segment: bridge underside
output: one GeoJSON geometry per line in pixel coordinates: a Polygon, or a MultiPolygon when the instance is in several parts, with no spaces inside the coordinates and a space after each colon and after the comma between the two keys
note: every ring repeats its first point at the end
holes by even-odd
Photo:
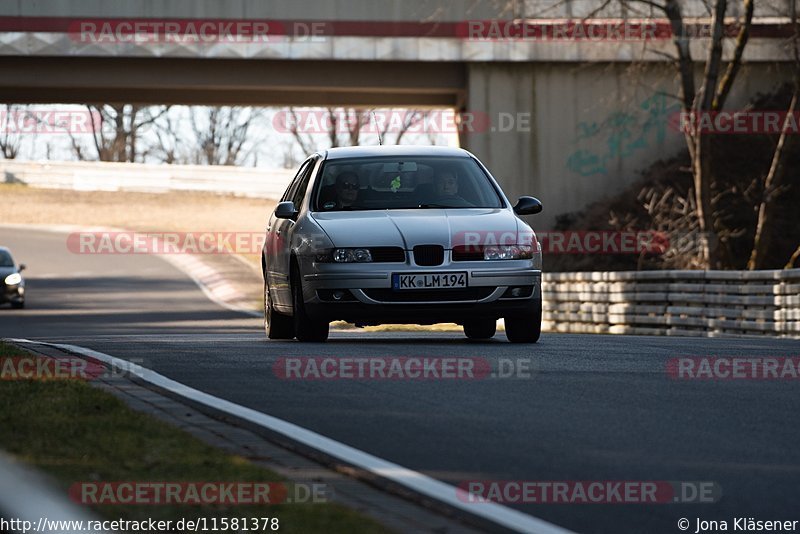
{"type": "MultiPolygon", "coordinates": [[[[635,182],[654,159],[671,157],[685,150],[685,141],[676,124],[678,86],[674,67],[664,62],[641,64],[618,62],[571,63],[565,62],[411,61],[221,58],[62,56],[0,56],[0,103],[117,103],[211,105],[391,107],[447,107],[474,113],[483,127],[460,132],[460,144],[486,163],[511,199],[524,193],[542,197],[546,212],[536,216],[537,228],[552,228],[560,214],[572,213],[635,182]]],[[[728,101],[731,109],[744,107],[753,94],[768,94],[790,77],[791,69],[778,62],[744,64],[728,101]]],[[[699,80],[702,65],[696,67],[699,80]]]]}
{"type": "Polygon", "coordinates": [[[212,105],[406,107],[464,107],[468,68],[463,63],[345,61],[222,59],[178,58],[64,57],[31,56],[27,57],[0,57],[0,71],[8,75],[0,77],[0,103],[118,103],[212,105]]]}

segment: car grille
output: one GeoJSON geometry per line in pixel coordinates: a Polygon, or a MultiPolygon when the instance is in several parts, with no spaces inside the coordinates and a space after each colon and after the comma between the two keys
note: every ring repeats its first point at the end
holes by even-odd
{"type": "Polygon", "coordinates": [[[444,260],[444,248],[440,245],[418,245],[413,248],[414,259],[416,264],[422,266],[437,266],[442,264],[444,260]]]}
{"type": "Polygon", "coordinates": [[[406,257],[404,249],[400,247],[369,247],[373,262],[398,262],[403,263],[406,261],[406,257]]]}
{"type": "Polygon", "coordinates": [[[455,246],[452,251],[452,257],[453,261],[480,261],[484,260],[484,253],[482,247],[470,246],[455,246]]]}
{"type": "Polygon", "coordinates": [[[364,293],[370,298],[377,301],[386,302],[424,302],[447,301],[470,301],[481,300],[489,296],[497,288],[491,287],[476,287],[472,288],[446,289],[420,290],[409,290],[397,291],[390,289],[363,289],[364,293]]]}

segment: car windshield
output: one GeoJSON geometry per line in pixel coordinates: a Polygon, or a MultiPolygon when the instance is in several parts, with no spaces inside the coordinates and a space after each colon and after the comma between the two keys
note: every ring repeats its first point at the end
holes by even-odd
{"type": "Polygon", "coordinates": [[[0,249],[0,267],[14,267],[14,262],[9,252],[0,249]]]}
{"type": "Polygon", "coordinates": [[[315,194],[315,211],[455,208],[497,208],[504,207],[501,198],[485,173],[472,158],[464,157],[378,157],[329,160],[325,163],[322,172],[322,179],[317,182],[315,194]]]}

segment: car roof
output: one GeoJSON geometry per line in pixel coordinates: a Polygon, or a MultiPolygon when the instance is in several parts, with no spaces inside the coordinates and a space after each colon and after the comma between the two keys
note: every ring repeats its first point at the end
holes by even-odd
{"type": "Polygon", "coordinates": [[[387,145],[383,146],[365,146],[343,147],[332,148],[321,152],[327,160],[349,158],[392,156],[405,156],[409,157],[422,156],[471,157],[469,152],[461,148],[438,146],[412,145],[387,145]]]}

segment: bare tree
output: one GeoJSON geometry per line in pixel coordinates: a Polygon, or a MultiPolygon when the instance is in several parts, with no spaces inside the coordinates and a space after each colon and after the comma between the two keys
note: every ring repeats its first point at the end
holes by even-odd
{"type": "MultiPolygon", "coordinates": [[[[714,0],[712,8],[710,40],[699,90],[695,78],[695,63],[690,50],[690,37],[684,19],[679,0],[668,0],[663,4],[652,3],[647,0],[647,4],[662,10],[669,20],[673,35],[673,40],[677,54],[676,65],[680,79],[682,111],[691,118],[718,111],[723,108],[741,66],[742,56],[748,40],[753,14],[753,0],[742,0],[743,15],[740,25],[732,58],[723,69],[722,45],[726,27],[725,18],[728,5],[728,0],[714,0]]],[[[719,247],[711,247],[711,241],[718,241],[718,229],[715,223],[712,202],[712,186],[715,178],[711,150],[712,146],[710,133],[697,128],[695,120],[690,120],[685,137],[692,163],[696,214],[700,235],[705,236],[700,249],[702,264],[708,268],[720,268],[719,247]]],[[[646,0],[631,0],[635,2],[643,2],[646,0]]]]}
{"type": "Polygon", "coordinates": [[[92,139],[95,157],[91,159],[83,145],[70,133],[73,152],[79,160],[96,159],[101,161],[124,162],[131,162],[142,161],[148,148],[141,140],[144,129],[154,123],[168,112],[168,106],[142,106],[131,104],[94,104],[86,106],[93,121],[92,139]]]}
{"type": "Polygon", "coordinates": [[[0,122],[3,126],[0,132],[0,155],[5,159],[14,159],[19,155],[21,144],[21,137],[17,131],[17,116],[22,108],[7,103],[3,112],[4,117],[0,117],[0,122]]]}
{"type": "Polygon", "coordinates": [[[222,107],[208,107],[210,108],[192,109],[190,113],[190,120],[196,144],[190,157],[193,163],[211,165],[243,165],[247,162],[255,166],[257,159],[256,149],[257,145],[257,139],[252,138],[252,130],[257,121],[263,118],[263,111],[256,108],[222,107]]]}
{"type": "MultiPolygon", "coordinates": [[[[717,268],[732,265],[730,240],[745,234],[743,228],[725,228],[724,210],[720,209],[721,199],[729,192],[726,184],[720,183],[713,151],[721,147],[711,131],[706,131],[698,122],[723,109],[741,70],[745,50],[750,37],[755,8],[754,0],[700,0],[699,5],[705,9],[709,21],[708,30],[700,35],[693,34],[682,9],[689,3],[681,0],[615,0],[620,12],[614,15],[626,17],[626,13],[642,18],[666,16],[671,29],[675,54],[665,54],[659,50],[650,51],[669,58],[675,67],[679,85],[679,99],[684,116],[689,118],[684,135],[690,158],[692,179],[691,199],[666,195],[664,201],[649,193],[647,208],[654,208],[659,220],[677,224],[682,228],[689,228],[700,237],[698,268],[717,268]],[[693,58],[691,44],[695,35],[707,38],[708,44],[703,58],[693,58]],[[691,210],[677,217],[666,208],[678,200],[691,210]],[[723,56],[723,45],[729,37],[734,37],[728,58],[723,56]],[[687,215],[696,219],[696,227],[688,223],[687,215]],[[736,24],[730,23],[732,13],[738,13],[736,24]],[[702,75],[698,77],[695,70],[702,65],[702,75]]],[[[792,41],[794,55],[793,92],[779,137],[771,154],[771,164],[756,181],[761,193],[757,205],[758,214],[753,245],[748,264],[749,269],[764,268],[772,240],[777,197],[791,185],[786,183],[787,161],[798,141],[789,134],[789,124],[798,108],[800,95],[800,57],[796,0],[791,0],[789,17],[794,34],[792,41]]],[[[593,17],[610,5],[613,0],[603,0],[583,20],[593,17]]],[[[551,5],[539,10],[539,16],[564,4],[569,0],[555,0],[551,5]]],[[[793,263],[800,254],[799,247],[788,263],[793,263]]],[[[507,6],[517,6],[519,2],[509,1],[507,6]]]]}
{"type": "MultiPolygon", "coordinates": [[[[698,127],[697,121],[700,117],[713,114],[722,110],[741,69],[743,55],[749,39],[754,12],[754,0],[741,0],[740,15],[737,25],[732,27],[725,22],[730,7],[728,0],[710,0],[704,3],[710,14],[709,43],[706,53],[702,77],[698,81],[695,74],[696,60],[692,56],[690,47],[692,36],[687,26],[679,0],[666,0],[662,3],[650,0],[619,0],[622,6],[637,9],[637,5],[665,14],[671,26],[676,56],[672,57],[680,83],[680,100],[683,113],[690,118],[684,134],[691,161],[691,170],[693,178],[694,208],[699,234],[703,237],[700,248],[701,265],[706,268],[719,268],[729,263],[721,254],[722,247],[711,246],[715,243],[723,244],[730,236],[717,221],[714,202],[721,185],[716,183],[716,172],[713,155],[713,133],[698,127]],[[735,30],[734,46],[729,61],[723,60],[723,43],[731,28],[735,30]]],[[[758,268],[762,265],[769,243],[768,229],[770,222],[770,207],[785,171],[783,164],[786,152],[786,126],[774,152],[771,166],[764,180],[764,193],[759,210],[758,229],[749,268],[758,268]]],[[[793,112],[796,108],[800,73],[797,48],[795,43],[795,93],[789,111],[793,112]]],[[[792,25],[797,29],[797,20],[793,1],[792,25]]]]}
{"type": "Polygon", "coordinates": [[[188,163],[188,159],[187,155],[188,149],[184,140],[184,136],[180,132],[181,127],[180,122],[177,118],[173,117],[171,113],[167,113],[159,120],[153,122],[153,133],[155,137],[154,144],[149,150],[147,155],[155,158],[164,163],[171,164],[184,164],[188,163]]]}
{"type": "Polygon", "coordinates": [[[286,112],[286,126],[295,143],[303,154],[309,154],[314,151],[316,144],[314,135],[324,134],[327,139],[328,147],[333,148],[341,146],[361,146],[364,135],[374,135],[373,141],[379,141],[383,144],[399,144],[414,126],[427,118],[433,112],[425,110],[394,110],[382,111],[360,108],[329,108],[322,111],[312,111],[314,128],[306,128],[305,124],[308,112],[301,112],[294,108],[289,108],[286,112]],[[325,125],[324,132],[319,125],[325,125]]]}
{"type": "MultiPolygon", "coordinates": [[[[791,22],[794,31],[792,41],[794,57],[794,75],[792,96],[776,147],[774,151],[769,170],[763,180],[761,197],[759,204],[757,223],[753,246],[748,263],[748,269],[763,269],[773,236],[772,229],[774,214],[774,202],[778,194],[782,190],[787,168],[786,159],[791,147],[795,147],[797,143],[795,136],[788,136],[790,123],[798,107],[798,99],[800,95],[800,30],[798,26],[797,11],[797,0],[793,0],[791,8],[791,22]]],[[[800,246],[790,259],[788,265],[792,265],[800,252],[800,246]]]]}

